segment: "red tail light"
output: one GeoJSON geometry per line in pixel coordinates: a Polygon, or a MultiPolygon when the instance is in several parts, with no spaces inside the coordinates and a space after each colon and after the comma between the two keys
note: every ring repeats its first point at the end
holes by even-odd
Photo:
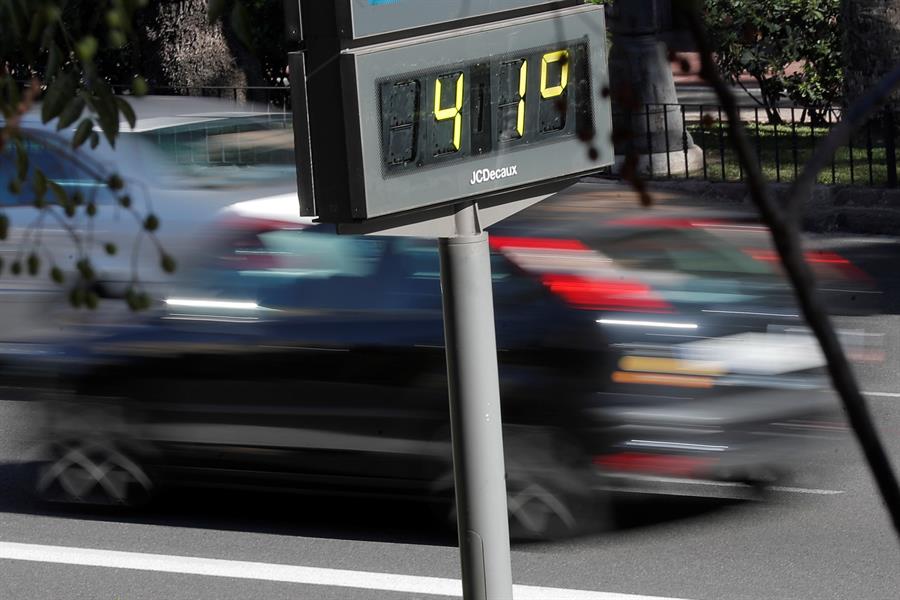
{"type": "MultiPolygon", "coordinates": [[[[830,267],[835,269],[842,273],[849,278],[861,280],[868,279],[867,275],[855,266],[847,259],[834,252],[818,250],[804,252],[804,259],[815,269],[821,271],[826,268],[830,267]]],[[[776,251],[764,249],[743,249],[744,253],[756,260],[766,262],[771,262],[780,264],[780,257],[776,251]]]]}
{"type": "Polygon", "coordinates": [[[593,459],[594,464],[609,471],[627,472],[682,477],[701,474],[715,464],[715,459],[704,457],[698,457],[671,455],[662,455],[628,452],[622,452],[616,454],[597,456],[593,459]]]}
{"type": "Polygon", "coordinates": [[[655,293],[650,287],[638,282],[622,280],[606,280],[567,274],[543,274],[542,281],[551,291],[560,296],[568,303],[578,308],[592,310],[608,310],[628,312],[672,312],[672,307],[655,293]]]}
{"type": "Polygon", "coordinates": [[[489,240],[491,247],[496,250],[507,249],[564,250],[565,251],[590,252],[591,250],[580,241],[571,239],[545,238],[519,237],[501,237],[491,236],[489,240]]]}
{"type": "Polygon", "coordinates": [[[648,286],[639,282],[613,278],[612,260],[576,239],[521,237],[500,237],[490,236],[490,242],[492,249],[501,251],[522,268],[539,275],[543,284],[569,304],[579,309],[633,312],[672,312],[672,307],[648,286]],[[608,278],[595,273],[610,273],[608,278]]]}

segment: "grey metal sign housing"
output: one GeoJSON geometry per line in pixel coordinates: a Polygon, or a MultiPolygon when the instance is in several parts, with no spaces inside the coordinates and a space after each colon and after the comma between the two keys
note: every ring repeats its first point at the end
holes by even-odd
{"type": "MultiPolygon", "coordinates": [[[[305,69],[338,69],[334,90],[340,92],[340,98],[320,99],[316,111],[310,102],[309,130],[296,138],[301,163],[312,167],[314,179],[302,200],[303,214],[316,215],[325,221],[346,223],[500,194],[522,197],[530,187],[556,180],[576,178],[612,163],[611,112],[607,93],[606,43],[603,7],[580,6],[435,34],[341,50],[338,60],[321,67],[306,65],[305,69]]],[[[309,75],[307,94],[312,99],[317,79],[309,75]]]]}
{"type": "Polygon", "coordinates": [[[377,0],[339,0],[339,9],[338,16],[342,20],[341,29],[345,39],[359,40],[363,38],[452,23],[456,26],[467,21],[483,17],[495,18],[501,13],[539,8],[543,8],[547,5],[563,6],[577,4],[577,0],[377,0]]]}

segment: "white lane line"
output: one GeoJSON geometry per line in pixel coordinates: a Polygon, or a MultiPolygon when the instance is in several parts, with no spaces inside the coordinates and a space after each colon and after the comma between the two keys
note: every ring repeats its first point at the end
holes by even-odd
{"type": "Polygon", "coordinates": [[[869,396],[879,397],[900,398],[900,393],[884,392],[876,392],[864,391],[863,394],[869,396]]]}
{"type": "Polygon", "coordinates": [[[836,495],[846,493],[842,490],[822,489],[783,486],[772,486],[767,489],[774,491],[790,493],[797,493],[819,495],[836,495]]]}
{"type": "MultiPolygon", "coordinates": [[[[672,477],[645,475],[628,475],[621,478],[628,480],[668,484],[681,484],[706,487],[741,488],[751,489],[751,486],[744,483],[728,481],[720,481],[672,477]]],[[[846,492],[842,490],[807,488],[787,486],[770,486],[765,489],[776,492],[791,493],[799,493],[817,495],[838,495],[846,492]]],[[[607,477],[613,478],[616,476],[608,476],[607,477]]],[[[635,488],[637,492],[640,488],[635,488]]]]}
{"type": "MultiPolygon", "coordinates": [[[[462,597],[461,581],[455,579],[370,572],[181,556],[9,542],[0,542],[0,559],[171,573],[256,580],[407,593],[411,594],[456,597],[462,597]]],[[[515,585],[513,591],[514,600],[680,600],[675,598],[559,588],[515,585]]]]}

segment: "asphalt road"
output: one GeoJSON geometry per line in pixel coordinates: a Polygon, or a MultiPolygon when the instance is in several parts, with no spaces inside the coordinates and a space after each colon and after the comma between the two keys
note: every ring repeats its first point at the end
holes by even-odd
{"type": "MultiPolygon", "coordinates": [[[[362,499],[304,498],[240,493],[196,492],[139,513],[89,512],[48,508],[35,504],[23,489],[29,477],[27,440],[32,436],[29,402],[0,400],[0,600],[274,599],[289,598],[380,599],[436,597],[458,595],[459,561],[453,533],[438,526],[427,505],[362,499]]],[[[647,596],[696,600],[896,598],[900,587],[900,548],[853,439],[847,438],[809,458],[794,480],[762,500],[732,500],[728,487],[700,486],[704,498],[627,494],[616,497],[617,525],[610,530],[562,543],[517,545],[513,549],[513,574],[520,598],[638,600],[647,596]]],[[[900,252],[898,241],[867,238],[831,239],[877,277],[885,292],[887,315],[839,320],[840,326],[884,335],[885,363],[859,367],[860,380],[895,464],[900,465],[900,316],[900,281],[892,271],[900,252]]],[[[15,397],[15,391],[6,390],[0,397],[15,397]]]]}

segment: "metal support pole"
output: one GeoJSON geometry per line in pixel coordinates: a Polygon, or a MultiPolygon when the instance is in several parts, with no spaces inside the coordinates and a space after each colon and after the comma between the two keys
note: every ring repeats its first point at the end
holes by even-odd
{"type": "Polygon", "coordinates": [[[512,600],[512,582],[497,358],[488,236],[481,230],[475,205],[470,203],[456,211],[456,237],[439,239],[443,305],[456,501],[464,599],[469,600],[512,600]]]}

